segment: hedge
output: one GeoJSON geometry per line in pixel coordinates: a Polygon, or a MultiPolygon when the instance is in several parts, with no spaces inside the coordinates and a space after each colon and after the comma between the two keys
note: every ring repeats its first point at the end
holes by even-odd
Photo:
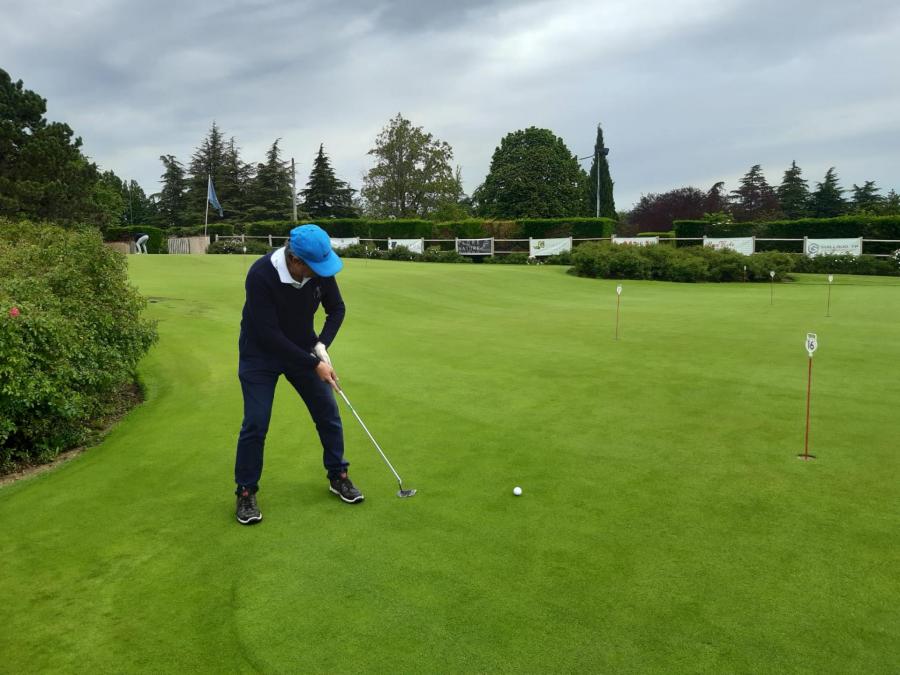
{"type": "Polygon", "coordinates": [[[126,257],[104,245],[99,231],[92,228],[65,229],[47,224],[0,222],[0,473],[19,465],[51,460],[63,449],[82,444],[91,433],[91,424],[117,407],[121,389],[135,381],[135,366],[157,337],[154,324],[140,316],[146,302],[128,282],[126,257]]]}
{"type": "Polygon", "coordinates": [[[110,242],[123,241],[134,242],[135,235],[140,233],[147,234],[149,237],[147,244],[148,253],[167,253],[166,236],[166,232],[162,229],[150,226],[136,225],[135,226],[119,227],[113,227],[107,228],[104,234],[104,240],[110,242]]]}
{"type": "Polygon", "coordinates": [[[805,237],[824,238],[844,238],[861,237],[873,239],[893,239],[900,240],[900,216],[876,216],[857,215],[823,219],[812,218],[793,220],[781,220],[765,222],[713,223],[701,220],[675,220],[674,225],[677,237],[730,237],[753,236],[764,238],[801,238],[805,237]]]}
{"type": "MultiPolygon", "coordinates": [[[[366,239],[409,238],[442,239],[487,237],[505,238],[554,237],[597,238],[610,237],[617,222],[607,218],[558,218],[554,219],[526,219],[515,221],[504,221],[473,219],[439,222],[415,219],[324,219],[316,222],[331,236],[343,238],[358,237],[366,239]]],[[[284,221],[261,221],[247,224],[244,229],[245,235],[286,237],[294,225],[284,221]]]]}
{"type": "Polygon", "coordinates": [[[223,236],[233,236],[235,232],[234,224],[230,223],[218,223],[214,224],[209,224],[205,229],[203,224],[189,227],[170,228],[165,231],[166,237],[192,237],[204,235],[204,228],[206,231],[206,235],[210,237],[211,241],[215,240],[216,235],[223,236]]]}

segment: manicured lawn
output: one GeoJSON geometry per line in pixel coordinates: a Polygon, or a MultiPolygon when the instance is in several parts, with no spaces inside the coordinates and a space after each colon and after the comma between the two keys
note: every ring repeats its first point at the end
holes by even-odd
{"type": "Polygon", "coordinates": [[[625,281],[619,341],[613,341],[617,282],[573,278],[557,267],[420,264],[349,260],[339,278],[348,308],[347,320],[331,352],[346,392],[416,497],[396,499],[396,482],[350,414],[343,406],[351,475],[367,496],[365,504],[347,507],[327,492],[317,439],[304,408],[290,387],[279,384],[259,499],[265,520],[251,529],[235,523],[231,478],[242,401],[236,375],[238,326],[248,257],[135,256],[130,259],[133,281],[154,300],[147,311],[159,321],[160,341],[141,365],[148,398],[98,446],[53,472],[0,488],[0,594],[4,601],[0,671],[5,672],[715,672],[896,673],[900,658],[900,368],[900,285],[896,279],[836,278],[826,319],[826,287],[818,276],[776,286],[773,306],[768,284],[699,285],[625,281]],[[819,334],[813,374],[811,463],[795,458],[803,450],[808,330],[819,334]]]}

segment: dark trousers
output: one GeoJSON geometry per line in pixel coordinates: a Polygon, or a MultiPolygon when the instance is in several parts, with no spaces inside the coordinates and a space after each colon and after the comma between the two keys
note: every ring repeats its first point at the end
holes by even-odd
{"type": "Polygon", "coordinates": [[[263,468],[263,451],[270,420],[275,389],[279,375],[283,374],[303,400],[316,426],[323,449],[323,463],[330,479],[337,478],[349,465],[343,458],[344,448],[342,425],[336,401],[330,385],[320,380],[312,368],[303,368],[284,372],[273,364],[262,361],[241,359],[239,366],[239,375],[244,399],[244,416],[237,445],[235,469],[235,481],[239,488],[244,487],[256,493],[263,468]]]}

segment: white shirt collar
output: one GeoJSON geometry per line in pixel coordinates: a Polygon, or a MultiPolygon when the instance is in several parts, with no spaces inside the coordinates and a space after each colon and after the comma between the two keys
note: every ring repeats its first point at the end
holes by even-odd
{"type": "Polygon", "coordinates": [[[299,289],[303,287],[311,278],[304,277],[302,282],[298,282],[293,278],[288,269],[285,254],[285,248],[281,247],[274,252],[271,257],[271,261],[277,272],[282,283],[289,284],[299,289]]]}

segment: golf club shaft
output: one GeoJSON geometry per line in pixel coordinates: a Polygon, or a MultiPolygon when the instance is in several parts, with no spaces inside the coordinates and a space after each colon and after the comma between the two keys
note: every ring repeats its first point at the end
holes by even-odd
{"type": "Polygon", "coordinates": [[[337,390],[370,439],[396,478],[402,490],[402,479],[396,471],[363,421],[350,402],[346,395],[339,386],[337,390]]]}

